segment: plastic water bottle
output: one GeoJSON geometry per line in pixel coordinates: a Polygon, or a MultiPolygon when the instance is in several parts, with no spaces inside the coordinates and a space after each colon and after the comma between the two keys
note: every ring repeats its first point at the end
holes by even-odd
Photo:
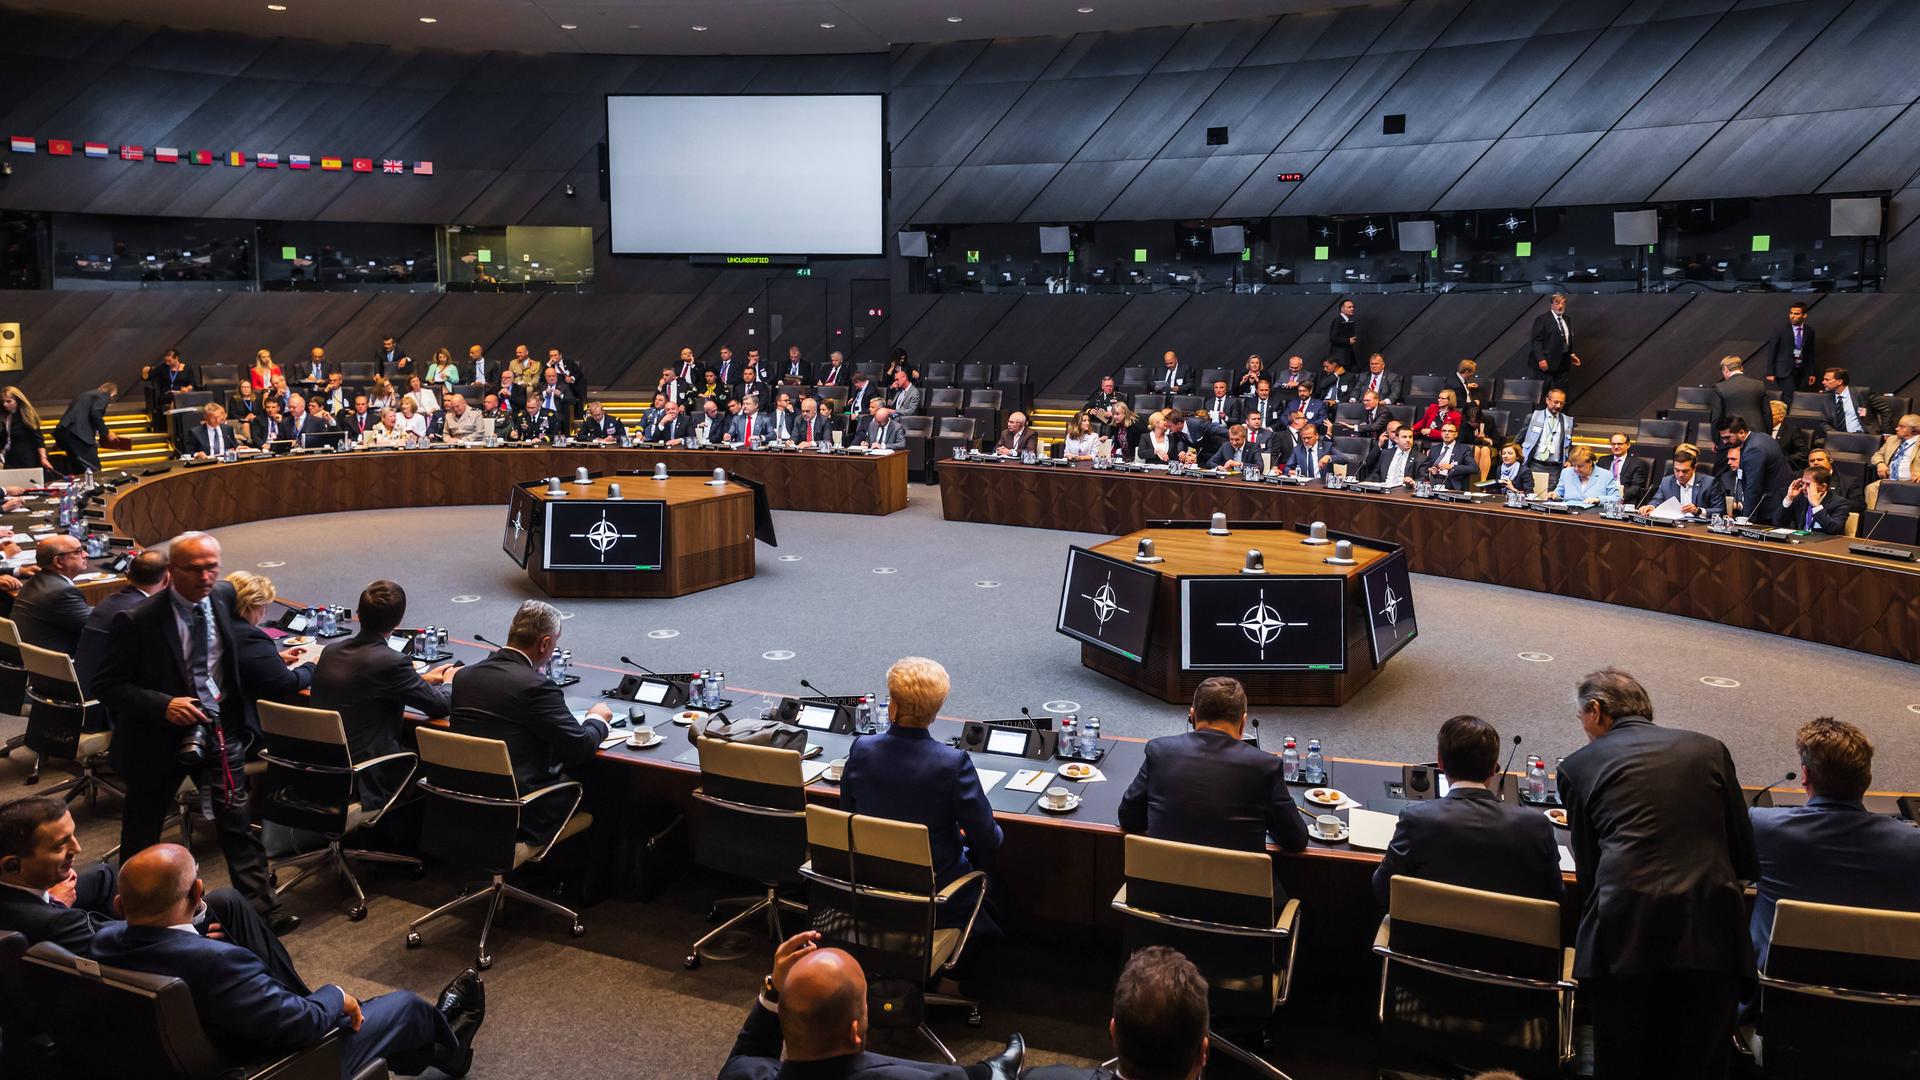
{"type": "Polygon", "coordinates": [[[690,706],[697,707],[704,704],[705,671],[703,671],[694,675],[690,681],[688,695],[688,702],[690,706]]]}
{"type": "Polygon", "coordinates": [[[872,700],[871,695],[862,695],[855,708],[855,729],[858,734],[871,734],[873,713],[872,700]]]}
{"type": "Polygon", "coordinates": [[[304,630],[309,633],[318,634],[323,628],[318,610],[313,606],[309,606],[305,612],[305,621],[304,630]]]}
{"type": "Polygon", "coordinates": [[[884,686],[874,698],[874,728],[876,733],[883,734],[890,729],[889,692],[884,686]]]}
{"type": "Polygon", "coordinates": [[[1076,717],[1070,713],[1061,720],[1057,744],[1057,755],[1062,758],[1072,759],[1078,756],[1078,738],[1076,717]]]}
{"type": "Polygon", "coordinates": [[[1089,716],[1082,730],[1080,750],[1081,758],[1088,761],[1097,761],[1101,752],[1100,742],[1101,722],[1097,716],[1089,716]]]}
{"type": "Polygon", "coordinates": [[[1548,779],[1544,760],[1536,756],[1529,756],[1526,778],[1526,789],[1529,801],[1537,803],[1546,801],[1548,789],[1548,779]]]}
{"type": "Polygon", "coordinates": [[[1309,741],[1304,763],[1303,780],[1310,785],[1320,785],[1326,782],[1326,766],[1320,743],[1316,738],[1309,741]]]}
{"type": "Polygon", "coordinates": [[[705,703],[709,711],[719,709],[721,701],[721,693],[725,675],[723,671],[715,669],[707,680],[705,703]]]}
{"type": "Polygon", "coordinates": [[[1298,782],[1300,771],[1300,755],[1295,737],[1289,735],[1285,740],[1282,756],[1283,778],[1286,782],[1298,782]]]}

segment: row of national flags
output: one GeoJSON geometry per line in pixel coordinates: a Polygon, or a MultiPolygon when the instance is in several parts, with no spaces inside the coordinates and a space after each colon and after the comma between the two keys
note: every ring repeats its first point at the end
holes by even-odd
{"type": "MultiPolygon", "coordinates": [[[[231,167],[284,168],[295,170],[344,171],[362,173],[407,174],[429,176],[434,174],[433,162],[395,159],[349,158],[326,155],[315,158],[308,154],[248,153],[240,151],[217,152],[203,149],[184,152],[174,147],[154,147],[149,149],[140,145],[122,144],[116,148],[105,143],[46,139],[45,152],[51,156],[73,156],[77,151],[83,157],[104,159],[116,157],[123,161],[152,161],[158,163],[178,163],[184,161],[194,165],[209,166],[221,163],[231,167]]],[[[40,141],[33,137],[10,136],[10,151],[17,154],[32,154],[41,151],[40,141]]]]}

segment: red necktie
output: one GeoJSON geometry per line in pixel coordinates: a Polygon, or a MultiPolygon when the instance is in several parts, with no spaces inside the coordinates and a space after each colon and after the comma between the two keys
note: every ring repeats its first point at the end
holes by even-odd
{"type": "Polygon", "coordinates": [[[1379,389],[1379,375],[1376,374],[1372,376],[1369,388],[1377,392],[1379,389]]]}

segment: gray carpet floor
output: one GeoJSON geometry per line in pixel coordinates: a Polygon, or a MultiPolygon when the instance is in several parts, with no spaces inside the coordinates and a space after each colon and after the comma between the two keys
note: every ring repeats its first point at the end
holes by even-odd
{"type": "MultiPolygon", "coordinates": [[[[723,668],[735,693],[796,693],[801,676],[833,694],[877,688],[891,659],[913,653],[938,658],[954,676],[948,716],[989,719],[1060,701],[1102,718],[1107,732],[1145,737],[1181,729],[1184,713],[1081,668],[1078,643],[1051,631],[1066,546],[1105,537],[943,522],[935,489],[914,486],[911,508],[886,519],[779,513],[780,547],[761,546],[754,580],[671,601],[563,601],[565,637],[589,688],[611,685],[622,653],[660,669],[723,668]]],[[[1763,782],[1793,766],[1791,731],[1808,717],[1833,713],[1863,726],[1879,745],[1876,787],[1920,789],[1920,671],[1893,661],[1694,621],[1494,587],[1422,577],[1414,582],[1423,633],[1347,708],[1259,710],[1269,747],[1288,734],[1321,739],[1333,755],[1403,761],[1428,758],[1437,722],[1454,712],[1476,711],[1551,759],[1580,745],[1571,692],[1579,675],[1609,663],[1636,673],[1651,689],[1659,722],[1707,731],[1728,743],[1747,782],[1763,782]]],[[[649,904],[603,903],[585,913],[588,936],[571,940],[559,918],[519,909],[495,932],[487,1022],[473,1076],[708,1077],[718,1069],[767,962],[764,941],[746,958],[684,971],[680,961],[725,883],[694,873],[649,904]]],[[[410,593],[409,623],[446,625],[455,639],[501,638],[514,605],[538,594],[498,548],[504,509],[479,507],[289,518],[220,530],[227,568],[267,573],[287,598],[352,604],[365,581],[386,575],[410,593]]],[[[330,881],[304,883],[287,900],[308,922],[287,944],[310,981],[336,981],[358,995],[408,988],[430,996],[472,957],[477,915],[436,923],[419,950],[403,948],[404,923],[453,895],[455,879],[369,870],[370,917],[352,924],[330,881]]],[[[977,1032],[949,1014],[934,1025],[963,1061],[992,1052],[1009,1029],[1025,1032],[1032,1062],[1097,1060],[1107,1055],[1104,1021],[1115,958],[1091,958],[1069,941],[1019,979],[999,981],[977,1032]]],[[[1297,1078],[1364,1076],[1364,1066],[1321,1029],[1300,1024],[1276,1057],[1297,1078]]],[[[114,844],[116,805],[76,812],[89,853],[114,844]]],[[[23,754],[0,766],[0,799],[25,794],[23,754]]],[[[218,849],[204,832],[194,844],[211,882],[225,880],[218,849]]],[[[927,1057],[920,1042],[900,1038],[879,1049],[927,1057]]],[[[0,718],[0,735],[19,730],[18,718],[0,718]]]]}

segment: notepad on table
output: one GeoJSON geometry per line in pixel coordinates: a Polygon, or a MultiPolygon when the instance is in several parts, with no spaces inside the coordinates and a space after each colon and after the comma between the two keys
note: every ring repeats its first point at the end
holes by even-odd
{"type": "Polygon", "coordinates": [[[1384,851],[1389,847],[1397,822],[1397,815],[1372,811],[1361,808],[1355,808],[1349,811],[1348,821],[1350,829],[1349,843],[1351,847],[1371,850],[1384,851]]]}
{"type": "Polygon", "coordinates": [[[1569,849],[1564,845],[1558,845],[1559,869],[1563,872],[1573,872],[1575,868],[1573,857],[1569,849]]]}
{"type": "Polygon", "coordinates": [[[981,785],[983,793],[991,792],[995,786],[1007,776],[1007,772],[991,769],[976,769],[977,775],[981,785]]]}
{"type": "Polygon", "coordinates": [[[1017,771],[1005,787],[1009,790],[1036,793],[1044,791],[1054,774],[1046,770],[1023,769],[1017,771]]]}

